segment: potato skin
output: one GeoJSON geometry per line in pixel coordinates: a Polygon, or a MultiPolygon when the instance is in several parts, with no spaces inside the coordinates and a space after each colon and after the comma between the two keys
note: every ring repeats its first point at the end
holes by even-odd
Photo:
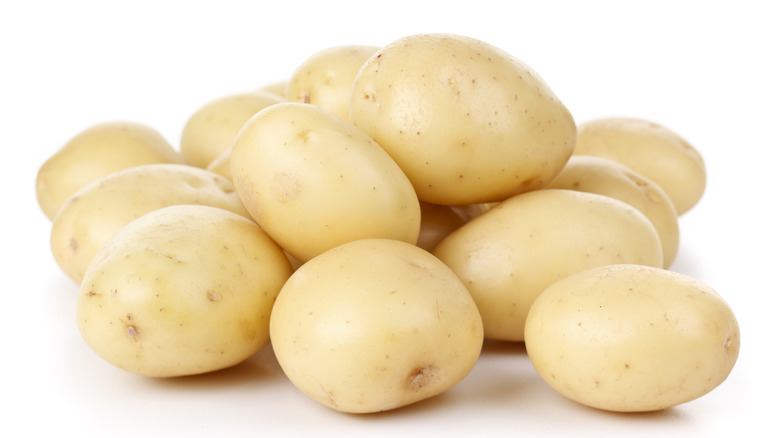
{"type": "Polygon", "coordinates": [[[654,182],[618,162],[597,156],[576,155],[571,157],[563,169],[545,188],[552,189],[566,189],[601,194],[620,200],[636,208],[650,220],[660,237],[664,253],[664,268],[670,267],[675,259],[679,248],[680,233],[677,213],[674,204],[663,189],[654,182]]]}
{"type": "Polygon", "coordinates": [[[203,373],[228,367],[243,361],[268,343],[270,314],[275,297],[291,273],[290,263],[281,250],[255,223],[240,215],[215,207],[195,205],[175,205],[150,212],[120,229],[100,250],[87,270],[77,298],[76,313],[78,328],[87,345],[106,361],[129,372],[148,377],[170,377],[203,373]]]}
{"type": "Polygon", "coordinates": [[[326,250],[352,240],[364,238],[391,238],[415,244],[419,235],[421,218],[420,205],[409,179],[387,153],[369,137],[353,125],[321,107],[295,102],[285,102],[263,109],[250,119],[238,135],[231,154],[230,169],[235,187],[245,206],[257,223],[292,256],[303,262],[326,250]]]}
{"type": "Polygon", "coordinates": [[[271,342],[282,369],[296,387],[316,401],[338,411],[356,413],[376,412],[399,408],[440,394],[457,384],[470,372],[480,355],[483,339],[482,323],[474,301],[458,278],[442,263],[429,253],[412,244],[390,239],[362,239],[338,246],[315,257],[301,266],[282,288],[271,315],[271,342]]]}
{"type": "Polygon", "coordinates": [[[291,76],[287,84],[286,97],[288,101],[312,104],[319,106],[337,115],[345,120],[349,120],[349,104],[354,80],[357,73],[370,56],[374,54],[380,47],[364,45],[347,45],[327,48],[312,54],[297,67],[291,76]]]}
{"type": "Polygon", "coordinates": [[[561,169],[573,151],[576,138],[576,126],[569,111],[537,73],[504,51],[476,39],[450,34],[418,34],[404,37],[385,46],[369,59],[356,76],[350,104],[350,120],[383,146],[409,177],[422,201],[447,205],[458,205],[500,201],[516,194],[541,188],[561,169]]]}
{"type": "Polygon", "coordinates": [[[529,312],[526,324],[526,349],[531,362],[542,378],[557,391],[567,397],[585,405],[610,411],[633,412],[665,409],[697,398],[711,391],[727,378],[737,359],[740,346],[740,333],[736,317],[724,299],[709,286],[688,276],[663,269],[627,264],[620,264],[595,268],[575,274],[548,287],[534,303],[529,312]]]}
{"type": "Polygon", "coordinates": [[[594,155],[617,161],[658,184],[667,194],[674,204],[678,215],[685,213],[695,206],[704,194],[707,180],[706,167],[701,154],[687,141],[681,136],[665,126],[642,119],[625,117],[610,117],[586,121],[578,126],[577,140],[574,155],[594,155]]]}
{"type": "Polygon", "coordinates": [[[231,148],[236,135],[246,121],[257,112],[265,107],[284,101],[280,97],[269,92],[256,91],[239,93],[220,97],[205,103],[190,116],[182,130],[180,141],[180,153],[187,164],[198,167],[205,168],[222,153],[231,148]]]}
{"type": "Polygon", "coordinates": [[[102,245],[123,226],[147,213],[170,205],[185,204],[208,205],[224,209],[252,219],[236,193],[230,180],[197,167],[181,164],[148,164],[120,170],[100,178],[77,191],[63,206],[53,220],[50,235],[50,248],[57,264],[76,284],[80,284],[89,264],[102,245]]]}
{"type": "Polygon", "coordinates": [[[508,341],[523,341],[525,319],[529,308],[538,295],[552,283],[576,272],[596,266],[618,263],[633,263],[661,267],[663,260],[660,238],[649,220],[633,207],[613,198],[597,194],[557,189],[544,189],[514,196],[493,207],[444,238],[432,252],[452,269],[469,289],[481,313],[487,338],[508,341]]]}
{"type": "Polygon", "coordinates": [[[54,154],[46,160],[39,169],[36,179],[36,194],[39,205],[46,216],[52,220],[66,200],[82,187],[99,178],[119,170],[139,165],[157,163],[183,163],[181,156],[161,134],[151,127],[139,123],[123,121],[115,121],[97,124],[86,128],[73,137],[54,154]]]}

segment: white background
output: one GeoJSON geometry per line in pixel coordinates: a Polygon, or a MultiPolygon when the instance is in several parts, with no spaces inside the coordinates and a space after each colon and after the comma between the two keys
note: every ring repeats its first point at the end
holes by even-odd
{"type": "Polygon", "coordinates": [[[473,2],[395,1],[257,2],[224,0],[217,2],[8,1],[0,6],[0,118],[5,163],[2,173],[2,298],[0,302],[1,387],[0,436],[40,436],[76,432],[84,436],[396,436],[462,435],[497,436],[714,436],[738,434],[777,436],[778,262],[777,164],[779,115],[777,14],[772,2],[596,1],[473,2]],[[145,379],[117,370],[94,355],[81,340],[74,321],[75,286],[57,267],[47,247],[50,225],[35,202],[34,182],[38,167],[76,132],[101,121],[126,120],[149,124],[177,145],[180,131],[191,112],[208,100],[285,79],[298,63],[317,50],[340,44],[383,45],[403,35],[424,32],[451,32],[479,38],[508,51],[538,71],[579,121],[610,115],[641,117],[664,124],[687,138],[704,155],[709,173],[707,193],[696,207],[680,219],[682,249],[672,269],[699,278],[714,287],[731,305],[742,327],[742,349],[730,378],[706,396],[667,411],[645,414],[613,414],[582,407],[555,394],[537,376],[519,345],[489,344],[474,370],[465,380],[440,397],[389,413],[358,416],[341,414],[310,401],[286,380],[268,347],[241,366],[208,375],[170,380],[145,379]]]}

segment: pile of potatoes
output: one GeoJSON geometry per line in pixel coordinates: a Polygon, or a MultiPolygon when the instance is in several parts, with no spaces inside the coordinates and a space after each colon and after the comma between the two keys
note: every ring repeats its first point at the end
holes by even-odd
{"type": "Polygon", "coordinates": [[[362,413],[391,410],[440,394],[460,382],[475,366],[486,339],[522,343],[541,378],[562,395],[594,408],[615,411],[659,410],[698,398],[724,382],[734,366],[739,351],[739,330],[733,311],[710,286],[669,269],[679,249],[678,217],[699,202],[707,180],[702,156],[680,136],[663,126],[633,118],[608,118],[579,123],[537,73],[511,55],[487,43],[451,33],[406,36],[384,46],[336,46],[311,55],[285,81],[208,102],[191,114],[176,149],[149,126],[125,122],[100,123],[79,133],[42,165],[37,176],[37,200],[51,222],[51,251],[64,273],[79,285],[76,321],[85,341],[101,358],[131,373],[153,377],[170,377],[210,372],[239,364],[270,342],[282,370],[295,386],[316,401],[341,412],[362,413]]]}

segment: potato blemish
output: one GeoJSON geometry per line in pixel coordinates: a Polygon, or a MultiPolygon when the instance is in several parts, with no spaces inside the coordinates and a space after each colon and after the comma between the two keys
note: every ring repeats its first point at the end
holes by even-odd
{"type": "Polygon", "coordinates": [[[420,367],[413,369],[409,376],[407,383],[410,390],[419,391],[428,386],[436,380],[438,373],[438,368],[432,365],[429,365],[424,367],[420,367]]]}

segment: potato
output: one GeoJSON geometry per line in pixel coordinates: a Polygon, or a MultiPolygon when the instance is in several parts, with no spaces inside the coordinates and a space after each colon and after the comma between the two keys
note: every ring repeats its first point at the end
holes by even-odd
{"type": "Polygon", "coordinates": [[[206,170],[213,172],[222,176],[232,181],[232,175],[230,171],[230,157],[232,153],[232,145],[228,149],[224,151],[219,155],[210,163],[206,166],[206,170]]]}
{"type": "Polygon", "coordinates": [[[79,330],[88,346],[108,362],[131,373],[153,377],[170,377],[203,373],[229,367],[246,359],[268,343],[270,313],[277,294],[291,273],[290,264],[278,246],[252,221],[235,213],[215,207],[198,205],[174,205],[150,212],[120,229],[100,250],[86,272],[77,299],[77,321],[79,330]]]}
{"type": "Polygon", "coordinates": [[[225,96],[209,101],[194,112],[187,121],[181,133],[180,146],[180,152],[186,163],[195,166],[205,168],[218,156],[231,147],[238,132],[245,122],[258,111],[268,106],[285,101],[278,96],[265,91],[239,93],[225,96]]]}
{"type": "Polygon", "coordinates": [[[511,55],[482,41],[452,34],[417,34],[401,38],[382,48],[367,61],[356,76],[350,103],[350,120],[383,146],[409,177],[422,201],[447,205],[458,205],[500,201],[516,194],[541,188],[561,170],[575,147],[576,126],[570,113],[539,75],[511,55]]]}
{"type": "Polygon", "coordinates": [[[132,122],[117,121],[101,123],[87,128],[73,137],[54,154],[45,161],[37,173],[36,184],[37,201],[45,215],[52,220],[66,200],[82,187],[95,180],[116,171],[139,165],[157,163],[181,163],[182,159],[180,155],[160,133],[148,126],[132,122]]]}
{"type": "Polygon", "coordinates": [[[664,255],[663,267],[668,268],[675,259],[679,248],[679,228],[678,217],[674,204],[662,188],[649,179],[615,161],[595,156],[576,155],[570,158],[565,167],[545,188],[568,189],[606,195],[630,204],[648,217],[658,233],[662,244],[664,255]]]}
{"type": "Polygon", "coordinates": [[[515,196],[497,205],[444,238],[432,252],[452,269],[464,283],[474,298],[482,316],[486,338],[508,341],[523,341],[525,319],[532,302],[549,285],[576,272],[597,266],[618,263],[632,263],[660,267],[664,263],[660,238],[649,220],[635,208],[613,198],[591,193],[557,189],[544,189],[515,196]]]}
{"type": "Polygon", "coordinates": [[[527,355],[542,379],[563,395],[582,404],[605,410],[630,412],[660,410],[695,399],[711,391],[726,379],[736,362],[740,345],[740,334],[736,318],[726,301],[709,286],[696,279],[667,270],[637,265],[623,264],[599,267],[571,275],[548,287],[531,306],[525,327],[527,355]]]}
{"type": "Polygon", "coordinates": [[[88,265],[99,249],[112,235],[129,222],[147,213],[169,205],[186,204],[208,205],[225,209],[252,219],[235,192],[231,181],[203,169],[182,164],[148,164],[117,171],[92,182],[75,193],[63,206],[53,221],[50,236],[50,246],[53,255],[60,268],[79,285],[88,265]]]}
{"type": "Polygon", "coordinates": [[[324,252],[302,265],[282,288],[272,312],[270,325],[271,343],[282,370],[297,388],[319,403],[342,412],[367,413],[395,409],[438,395],[460,382],[474,366],[481,352],[483,333],[480,316],[471,296],[452,271],[429,253],[409,243],[387,239],[364,239],[347,243],[324,252]]]}
{"type": "Polygon", "coordinates": [[[288,80],[283,80],[279,81],[266,84],[258,88],[256,91],[267,92],[278,96],[284,100],[286,100],[286,95],[288,83],[288,80]]]}
{"type": "Polygon", "coordinates": [[[694,207],[703,195],[706,185],[706,168],[701,154],[688,142],[678,134],[664,126],[641,119],[621,117],[613,117],[590,120],[579,125],[577,139],[574,154],[599,156],[617,161],[658,184],[667,194],[674,204],[679,216],[694,207]]]}
{"type": "Polygon", "coordinates": [[[462,216],[451,207],[421,202],[421,223],[419,236],[416,245],[428,251],[432,251],[435,246],[445,237],[458,228],[463,225],[466,221],[462,216]]]}
{"type": "Polygon", "coordinates": [[[262,110],[248,121],[237,137],[231,156],[230,167],[237,192],[255,221],[277,242],[294,257],[303,262],[324,251],[352,240],[373,237],[398,239],[414,244],[419,236],[421,218],[420,205],[413,188],[407,177],[387,153],[369,137],[353,125],[321,107],[287,101],[262,110]]]}
{"type": "Polygon", "coordinates": [[[316,52],[303,61],[295,70],[289,79],[286,94],[287,101],[313,104],[329,110],[345,120],[349,120],[349,103],[353,84],[356,74],[368,58],[376,52],[380,47],[361,45],[349,45],[332,47],[316,52]]]}

